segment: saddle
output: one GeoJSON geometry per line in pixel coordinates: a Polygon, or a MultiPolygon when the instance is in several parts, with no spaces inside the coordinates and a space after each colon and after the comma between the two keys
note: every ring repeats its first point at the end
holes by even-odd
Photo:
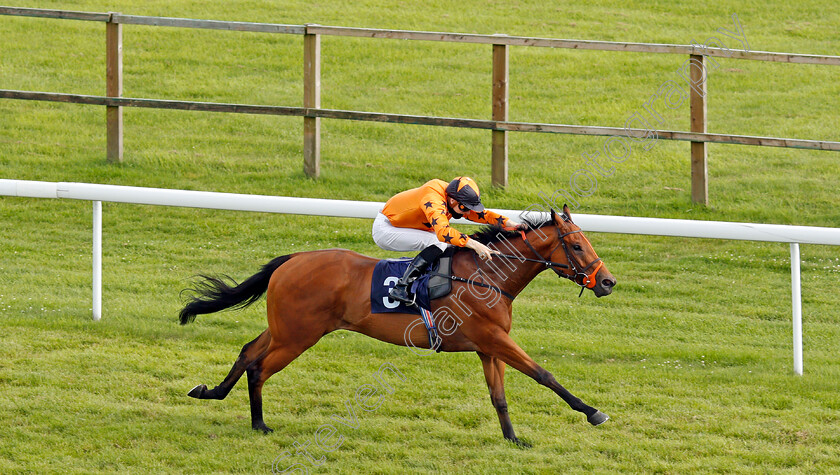
{"type": "Polygon", "coordinates": [[[418,301],[422,304],[427,303],[430,305],[431,301],[446,296],[451,292],[452,288],[451,270],[452,266],[452,259],[455,249],[454,247],[448,247],[423,275],[412,283],[411,291],[417,295],[418,301]],[[426,295],[422,295],[425,291],[426,295]]]}
{"type": "Polygon", "coordinates": [[[452,278],[451,274],[452,258],[455,248],[451,247],[445,250],[437,260],[430,265],[425,273],[413,281],[409,290],[415,295],[414,303],[409,305],[390,299],[389,290],[395,285],[413,258],[390,259],[380,260],[375,266],[371,282],[371,313],[403,313],[420,315],[429,335],[430,347],[441,352],[442,341],[438,335],[437,329],[431,309],[431,301],[448,295],[452,289],[452,278]]]}
{"type": "Polygon", "coordinates": [[[388,259],[380,260],[375,266],[371,283],[371,313],[405,313],[421,315],[421,308],[429,310],[431,306],[431,301],[448,295],[452,289],[451,269],[452,265],[452,257],[456,248],[451,247],[446,249],[436,261],[430,265],[426,272],[414,281],[409,289],[415,296],[415,305],[407,305],[391,299],[388,294],[389,290],[393,287],[402,275],[410,262],[411,258],[388,259]]]}

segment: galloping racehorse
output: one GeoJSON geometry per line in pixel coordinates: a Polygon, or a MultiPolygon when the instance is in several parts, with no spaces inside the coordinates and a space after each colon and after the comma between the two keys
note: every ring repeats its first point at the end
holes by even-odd
{"type": "MultiPolygon", "coordinates": [[[[325,335],[339,329],[358,332],[389,343],[430,349],[429,337],[423,325],[417,325],[417,315],[394,313],[372,314],[370,300],[371,278],[377,260],[348,250],[331,249],[296,253],[275,258],[254,275],[238,285],[230,285],[220,278],[204,276],[193,290],[196,294],[180,313],[180,324],[190,323],[198,314],[212,313],[229,308],[243,308],[253,303],[267,292],[268,329],[243,347],[227,377],[213,390],[202,384],[192,389],[189,396],[201,399],[224,399],[243,373],[247,373],[253,429],[270,432],[263,419],[261,388],[268,378],[286,366],[325,335]]],[[[492,403],[498,414],[504,438],[519,444],[508,413],[504,390],[504,372],[507,364],[551,389],[575,410],[583,413],[591,425],[599,425],[608,419],[607,415],[581,401],[556,381],[552,374],[538,365],[510,338],[513,299],[542,271],[551,268],[557,275],[574,281],[584,289],[589,288],[599,297],[610,294],[616,282],[577,225],[572,222],[568,207],[564,206],[563,214],[550,213],[550,220],[530,225],[527,232],[502,231],[498,228],[485,228],[472,237],[497,250],[514,254],[497,255],[492,262],[479,262],[472,251],[459,249],[452,258],[452,276],[473,277],[453,282],[452,293],[434,301],[432,311],[445,306],[457,314],[457,327],[443,336],[438,351],[475,351],[481,360],[492,403]],[[491,305],[486,302],[491,291],[496,297],[491,305]]]]}

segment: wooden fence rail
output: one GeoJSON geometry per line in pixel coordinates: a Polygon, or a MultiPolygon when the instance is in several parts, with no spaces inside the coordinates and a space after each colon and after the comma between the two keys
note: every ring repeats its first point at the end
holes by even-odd
{"type": "MultiPolygon", "coordinates": [[[[128,107],[266,115],[295,116],[307,118],[320,118],[421,125],[479,129],[506,132],[526,132],[580,135],[626,137],[628,133],[638,137],[649,130],[632,128],[516,122],[381,113],[328,109],[186,101],[99,96],[10,90],[0,89],[0,98],[83,104],[111,107],[128,107]]],[[[656,130],[660,139],[709,143],[733,144],[832,151],[840,151],[840,142],[722,134],[700,133],[656,130]]]]}
{"type": "Polygon", "coordinates": [[[707,143],[720,143],[840,151],[840,142],[706,133],[706,56],[748,60],[840,66],[840,56],[831,56],[739,50],[703,46],[574,40],[529,37],[340,27],[319,25],[294,25],[190,19],[9,7],[0,6],[0,15],[106,22],[106,96],[95,96],[0,89],[0,98],[50,101],[106,106],[107,158],[111,161],[121,161],[123,157],[123,132],[122,107],[142,107],[200,111],[301,116],[304,122],[304,172],[316,178],[320,173],[320,119],[324,118],[483,129],[491,130],[491,173],[493,186],[506,186],[508,182],[508,132],[531,132],[640,138],[654,131],[657,139],[691,141],[692,202],[708,204],[707,161],[707,143]],[[508,122],[509,98],[509,46],[525,46],[590,50],[688,55],[687,68],[692,82],[689,94],[691,132],[636,129],[632,128],[508,122]],[[304,90],[303,107],[294,107],[178,101],[122,97],[122,24],[303,35],[304,45],[304,90]],[[452,118],[320,109],[320,35],[451,42],[492,45],[492,120],[452,118]]]}

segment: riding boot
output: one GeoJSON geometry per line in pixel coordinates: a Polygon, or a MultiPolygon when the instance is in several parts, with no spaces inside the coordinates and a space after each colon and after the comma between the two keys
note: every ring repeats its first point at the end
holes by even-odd
{"type": "Polygon", "coordinates": [[[419,253],[410,263],[404,274],[389,292],[390,297],[405,304],[410,305],[414,303],[414,296],[410,294],[408,288],[410,284],[424,272],[431,263],[433,263],[444,251],[435,245],[431,245],[419,253]]]}

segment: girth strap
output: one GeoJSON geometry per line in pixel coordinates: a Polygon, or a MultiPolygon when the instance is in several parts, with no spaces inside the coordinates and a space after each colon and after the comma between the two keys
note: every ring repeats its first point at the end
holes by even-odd
{"type": "Polygon", "coordinates": [[[428,336],[429,336],[430,348],[436,350],[436,352],[441,352],[442,341],[438,334],[437,329],[432,312],[422,307],[418,306],[421,312],[421,318],[427,330],[428,336]]]}

